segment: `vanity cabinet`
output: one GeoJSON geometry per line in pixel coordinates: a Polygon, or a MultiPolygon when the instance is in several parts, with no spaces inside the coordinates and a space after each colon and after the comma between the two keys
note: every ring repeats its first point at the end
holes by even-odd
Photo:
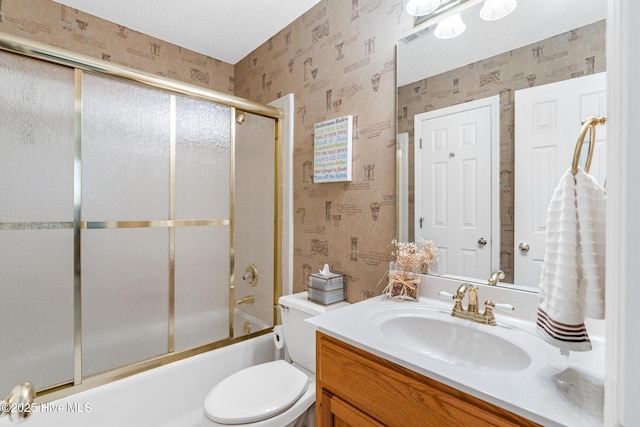
{"type": "Polygon", "coordinates": [[[381,358],[317,331],[316,343],[317,359],[316,381],[317,385],[316,408],[317,425],[322,427],[333,426],[472,426],[538,426],[538,424],[470,395],[381,358]]]}

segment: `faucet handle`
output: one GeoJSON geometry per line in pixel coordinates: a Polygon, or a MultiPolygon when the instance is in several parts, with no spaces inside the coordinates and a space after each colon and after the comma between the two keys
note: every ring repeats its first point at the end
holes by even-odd
{"type": "Polygon", "coordinates": [[[463,311],[462,302],[463,295],[461,295],[457,293],[455,295],[445,291],[441,291],[437,294],[443,299],[453,299],[455,302],[453,309],[454,313],[456,311],[463,311]]]}
{"type": "Polygon", "coordinates": [[[504,303],[495,303],[494,306],[497,309],[499,309],[503,311],[514,311],[515,309],[515,307],[513,305],[504,303]]]}
{"type": "Polygon", "coordinates": [[[246,268],[245,273],[241,278],[248,283],[246,284],[252,287],[255,286],[258,282],[258,272],[257,267],[253,264],[249,264],[246,268]]]}
{"type": "Polygon", "coordinates": [[[485,309],[491,309],[491,310],[495,308],[504,311],[515,311],[515,307],[513,305],[504,303],[494,303],[494,302],[490,300],[486,300],[484,304],[485,304],[485,309]]]}
{"type": "Polygon", "coordinates": [[[496,321],[493,313],[493,309],[495,308],[506,311],[511,311],[515,310],[514,306],[510,304],[501,303],[497,303],[497,304],[490,300],[486,300],[484,304],[485,304],[485,310],[482,316],[485,320],[485,323],[489,325],[496,325],[496,321]]]}
{"type": "Polygon", "coordinates": [[[437,294],[443,299],[453,299],[454,297],[454,295],[448,292],[444,291],[441,291],[437,294]]]}

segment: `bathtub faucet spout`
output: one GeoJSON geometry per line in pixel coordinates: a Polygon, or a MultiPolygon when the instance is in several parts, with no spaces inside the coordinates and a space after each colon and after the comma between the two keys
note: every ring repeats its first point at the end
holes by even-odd
{"type": "Polygon", "coordinates": [[[254,296],[252,295],[248,295],[238,300],[237,303],[239,305],[247,303],[253,303],[254,301],[254,296]]]}

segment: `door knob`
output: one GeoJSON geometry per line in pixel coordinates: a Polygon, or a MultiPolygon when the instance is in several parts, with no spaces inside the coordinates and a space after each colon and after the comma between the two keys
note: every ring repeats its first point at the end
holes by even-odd
{"type": "Polygon", "coordinates": [[[482,238],[478,239],[477,243],[480,247],[484,247],[487,243],[487,241],[484,237],[480,237],[482,238]]]}
{"type": "Polygon", "coordinates": [[[524,253],[528,252],[530,248],[528,244],[523,242],[521,243],[520,243],[518,247],[521,252],[524,253]]]}

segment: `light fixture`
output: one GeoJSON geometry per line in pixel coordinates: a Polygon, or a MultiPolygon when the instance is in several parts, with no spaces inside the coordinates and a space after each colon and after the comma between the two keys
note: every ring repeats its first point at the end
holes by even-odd
{"type": "Polygon", "coordinates": [[[411,15],[416,16],[422,16],[427,15],[433,12],[440,6],[441,0],[409,0],[406,7],[407,12],[411,15]]]}
{"type": "Polygon", "coordinates": [[[466,26],[462,20],[459,13],[449,17],[438,23],[438,24],[434,32],[435,37],[442,39],[447,39],[459,36],[461,34],[466,30],[466,26]]]}
{"type": "Polygon", "coordinates": [[[483,20],[490,21],[497,20],[503,18],[511,13],[516,8],[517,4],[517,0],[486,0],[480,12],[480,16],[483,20]]]}

